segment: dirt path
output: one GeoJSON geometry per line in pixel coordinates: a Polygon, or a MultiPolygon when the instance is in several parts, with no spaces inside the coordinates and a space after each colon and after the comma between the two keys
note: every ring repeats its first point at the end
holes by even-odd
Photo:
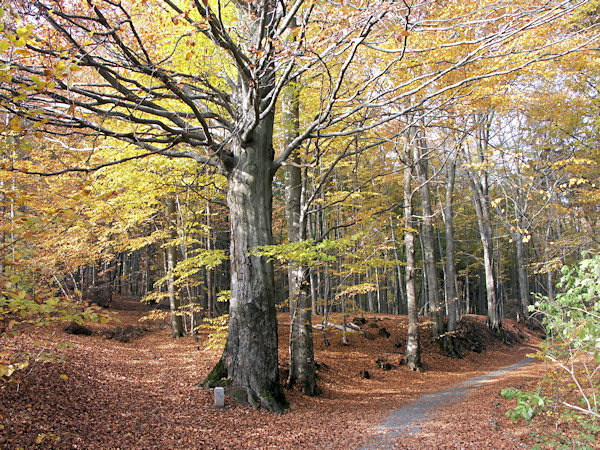
{"type": "Polygon", "coordinates": [[[421,396],[413,402],[389,413],[380,425],[376,427],[375,439],[362,449],[381,449],[394,448],[398,441],[410,435],[416,435],[422,431],[421,424],[427,420],[429,416],[441,407],[446,407],[461,400],[469,393],[479,388],[485,383],[492,381],[518,369],[522,368],[534,362],[536,358],[528,358],[504,368],[464,381],[457,385],[429,394],[421,396]]]}

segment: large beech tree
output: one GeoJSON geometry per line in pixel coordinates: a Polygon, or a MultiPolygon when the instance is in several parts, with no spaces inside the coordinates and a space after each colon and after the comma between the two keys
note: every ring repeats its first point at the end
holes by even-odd
{"type": "Polygon", "coordinates": [[[81,2],[54,0],[13,1],[2,33],[10,38],[1,45],[0,101],[4,112],[27,126],[32,124],[52,142],[78,137],[92,147],[84,151],[76,144],[69,144],[66,151],[86,153],[81,166],[59,168],[44,174],[71,171],[90,171],[125,160],[155,154],[196,160],[199,164],[215,167],[228,177],[227,198],[231,227],[231,292],[229,332],[222,359],[211,375],[215,378],[228,377],[232,383],[246,389],[249,402],[279,412],[286,402],[278,379],[277,334],[272,263],[265,257],[251,254],[253,248],[272,244],[272,183],[275,172],[305,140],[315,137],[335,138],[367,131],[393,119],[403,117],[414,109],[426,110],[428,100],[473,85],[477,81],[526,68],[536,61],[548,60],[585,47],[596,38],[570,42],[579,29],[531,40],[531,33],[538,28],[555,31],[557,20],[585,4],[587,0],[538,2],[483,1],[466,12],[461,6],[455,15],[451,5],[374,0],[342,5],[332,14],[329,6],[302,0],[236,0],[229,3],[207,0],[100,0],[81,2]],[[276,108],[281,91],[301,74],[319,85],[318,110],[276,156],[273,147],[276,108]],[[136,146],[139,153],[108,162],[95,154],[95,144],[136,146]],[[482,27],[471,39],[472,28],[482,27]],[[394,110],[392,105],[411,105],[394,110]]]}
{"type": "MultiPolygon", "coordinates": [[[[238,2],[225,8],[205,2],[116,2],[105,1],[76,4],[69,2],[23,2],[18,12],[22,22],[30,26],[13,29],[24,40],[15,44],[31,57],[25,66],[14,60],[10,61],[17,70],[3,92],[4,105],[13,113],[39,125],[48,136],[94,135],[131,144],[143,150],[135,158],[153,154],[196,159],[198,163],[216,167],[228,177],[227,199],[231,226],[231,288],[229,333],[222,359],[209,378],[229,378],[234,385],[245,387],[251,404],[279,412],[286,402],[278,379],[277,334],[272,263],[265,257],[250,255],[253,248],[272,244],[272,183],[274,173],[300,143],[331,118],[339,96],[347,94],[341,84],[358,49],[385,11],[382,6],[358,13],[352,26],[338,33],[335,42],[316,42],[314,50],[319,55],[300,58],[307,50],[307,40],[282,40],[288,32],[305,33],[312,6],[301,13],[302,0],[283,5],[271,0],[256,3],[238,2]],[[273,144],[275,109],[280,91],[298,74],[332,58],[343,63],[332,71],[333,89],[324,97],[328,104],[314,122],[275,159],[273,144]],[[287,29],[296,15],[300,15],[299,28],[287,29]],[[164,27],[162,37],[156,34],[157,24],[164,27]]],[[[98,161],[92,150],[86,167],[63,169],[90,171],[114,162],[98,161]]]]}

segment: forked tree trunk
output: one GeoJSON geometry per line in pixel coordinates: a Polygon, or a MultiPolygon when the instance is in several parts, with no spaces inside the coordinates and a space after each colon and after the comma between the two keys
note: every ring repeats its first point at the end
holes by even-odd
{"type": "MultiPolygon", "coordinates": [[[[266,64],[248,70],[238,67],[238,79],[232,94],[232,102],[236,105],[234,117],[236,130],[231,136],[226,148],[220,149],[221,163],[228,177],[227,200],[230,216],[231,238],[230,246],[231,282],[229,329],[223,356],[204,384],[210,385],[225,375],[231,384],[246,390],[248,402],[254,407],[261,406],[276,413],[288,406],[278,377],[278,342],[273,265],[268,257],[252,255],[251,251],[259,246],[272,245],[272,186],[275,169],[274,165],[273,132],[275,114],[274,109],[263,109],[273,100],[276,70],[273,55],[265,55],[266,64]]],[[[261,17],[257,19],[254,15],[254,9],[238,3],[237,11],[241,23],[247,23],[249,40],[239,43],[247,52],[254,54],[258,48],[264,48],[264,38],[271,35],[276,24],[277,3],[271,0],[260,4],[261,17]]]]}
{"type": "Polygon", "coordinates": [[[473,199],[477,216],[481,242],[483,247],[484,259],[485,283],[487,303],[488,326],[494,331],[499,332],[502,327],[501,306],[496,294],[496,287],[493,263],[493,244],[491,223],[491,219],[488,206],[488,201],[486,193],[477,179],[475,174],[469,172],[469,176],[473,193],[473,199]]]}
{"type": "MultiPolygon", "coordinates": [[[[496,282],[493,263],[493,234],[490,207],[488,175],[485,169],[466,170],[473,194],[473,200],[476,212],[484,256],[485,285],[487,304],[488,326],[497,333],[502,331],[502,304],[496,293],[496,282]]],[[[476,156],[479,167],[485,168],[487,148],[489,144],[489,117],[485,115],[477,119],[478,121],[476,145],[476,156]]]]}

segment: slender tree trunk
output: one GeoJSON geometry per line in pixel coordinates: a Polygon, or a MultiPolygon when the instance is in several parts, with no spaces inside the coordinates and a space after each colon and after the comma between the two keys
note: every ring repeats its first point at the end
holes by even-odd
{"type": "Polygon", "coordinates": [[[323,279],[323,305],[322,322],[323,326],[322,329],[322,333],[323,341],[325,346],[329,346],[329,341],[328,341],[326,332],[327,328],[326,325],[328,321],[332,306],[332,302],[330,302],[330,280],[329,265],[330,264],[326,263],[323,272],[322,281],[323,279]]]}
{"type": "Polygon", "coordinates": [[[528,320],[529,316],[529,307],[530,303],[529,298],[529,286],[527,270],[525,259],[525,253],[522,233],[518,233],[517,239],[515,239],[517,258],[518,286],[519,284],[519,308],[522,315],[525,320],[528,320]]]}
{"type": "Polygon", "coordinates": [[[453,216],[453,195],[455,180],[457,151],[453,151],[453,153],[447,161],[446,186],[444,213],[445,239],[446,241],[446,281],[445,285],[448,308],[448,331],[455,331],[458,319],[458,302],[456,286],[457,282],[454,235],[453,216]]]}
{"type": "Polygon", "coordinates": [[[519,306],[524,317],[529,323],[529,307],[530,303],[528,274],[526,260],[524,235],[524,230],[526,229],[524,217],[526,209],[523,190],[520,186],[517,190],[518,202],[519,209],[518,214],[520,230],[518,230],[518,236],[515,240],[517,255],[517,265],[519,289],[519,306]]]}
{"type": "Polygon", "coordinates": [[[517,311],[517,318],[518,322],[522,318],[529,323],[529,312],[528,308],[530,304],[529,295],[529,284],[526,263],[524,240],[526,226],[524,216],[525,207],[523,198],[524,196],[522,188],[518,185],[515,191],[514,208],[514,222],[511,222],[506,216],[504,209],[496,206],[497,213],[503,220],[506,228],[510,229],[510,234],[516,249],[516,278],[518,281],[518,288],[513,289],[518,292],[517,311]],[[515,222],[518,226],[514,226],[515,222]]]}
{"type": "MultiPolygon", "coordinates": [[[[487,304],[488,326],[496,332],[500,332],[502,327],[502,304],[497,295],[497,288],[494,270],[493,234],[490,210],[489,189],[488,176],[486,170],[482,169],[478,172],[467,170],[467,174],[473,194],[473,200],[476,212],[484,256],[485,285],[487,304]]],[[[484,115],[477,124],[476,154],[478,165],[485,168],[487,148],[489,141],[489,117],[484,115]]]]}
{"type": "Polygon", "coordinates": [[[484,256],[485,290],[486,288],[488,323],[489,327],[497,331],[501,329],[502,321],[499,313],[500,311],[499,304],[496,293],[496,287],[493,263],[493,247],[492,230],[490,224],[491,220],[485,204],[485,199],[476,194],[474,199],[476,212],[477,216],[484,256]]]}
{"type": "Polygon", "coordinates": [[[346,309],[346,296],[342,294],[341,298],[341,302],[342,324],[342,342],[343,346],[348,344],[346,328],[347,324],[346,309]]]}
{"type": "MultiPolygon", "coordinates": [[[[6,238],[6,232],[3,228],[0,232],[0,280],[4,275],[4,262],[6,250],[5,248],[6,238]]],[[[5,201],[4,181],[0,181],[0,222],[4,223],[6,219],[6,215],[4,203],[5,201]]]]}
{"type": "Polygon", "coordinates": [[[122,293],[126,295],[130,293],[128,288],[129,286],[130,270],[128,262],[128,254],[124,252],[122,262],[122,293]]]}
{"type": "MultiPolygon", "coordinates": [[[[550,238],[552,231],[552,225],[553,211],[551,208],[549,216],[549,220],[547,228],[545,235],[544,244],[545,249],[544,253],[546,257],[545,260],[548,261],[548,253],[550,238]]],[[[546,282],[547,296],[550,300],[554,300],[553,276],[551,268],[548,268],[546,275],[546,282]]]]}
{"type": "Polygon", "coordinates": [[[381,292],[379,280],[378,271],[377,267],[375,267],[375,272],[376,288],[377,306],[377,310],[380,314],[384,313],[381,298],[381,292]]]}
{"type": "MultiPolygon", "coordinates": [[[[215,311],[216,297],[215,299],[216,289],[214,285],[214,273],[215,269],[207,267],[205,270],[205,281],[207,301],[207,316],[210,318],[218,316],[215,311]]],[[[213,249],[212,240],[212,222],[211,217],[212,213],[210,204],[207,200],[206,205],[206,227],[207,231],[205,248],[209,251],[213,249]]]]}
{"type": "MultiPolygon", "coordinates": [[[[368,306],[369,312],[376,313],[376,308],[375,310],[374,301],[373,292],[374,291],[370,290],[367,292],[368,306]]],[[[371,270],[367,268],[367,276],[369,280],[371,276],[371,270]]]]}
{"type": "MultiPolygon", "coordinates": [[[[291,261],[288,268],[290,312],[290,326],[289,347],[290,365],[287,383],[290,387],[298,383],[303,393],[310,396],[316,395],[321,392],[316,383],[316,371],[314,357],[312,326],[312,304],[308,290],[309,286],[307,282],[308,269],[291,261]]],[[[294,151],[285,167],[285,184],[286,216],[289,242],[298,242],[306,239],[307,224],[306,217],[301,213],[303,194],[301,159],[299,153],[294,151]]],[[[287,144],[297,137],[299,130],[299,88],[297,82],[291,82],[282,94],[283,114],[283,121],[286,127],[284,140],[287,144]]]]}
{"type": "Polygon", "coordinates": [[[425,138],[421,136],[413,141],[413,150],[416,172],[420,187],[421,204],[423,216],[422,231],[422,242],[424,254],[424,271],[426,272],[428,300],[433,323],[432,332],[434,337],[439,335],[444,332],[444,316],[440,299],[439,283],[438,278],[433,227],[433,211],[431,205],[429,183],[427,172],[427,156],[421,153],[427,151],[427,144],[425,138]]]}
{"type": "Polygon", "coordinates": [[[467,266],[465,276],[465,313],[467,314],[471,314],[472,310],[471,306],[470,285],[469,272],[468,267],[468,263],[467,266]]]}
{"type": "Polygon", "coordinates": [[[311,270],[309,274],[310,288],[311,296],[312,300],[312,304],[315,305],[316,313],[322,316],[324,313],[324,308],[322,304],[318,302],[318,287],[317,274],[315,270],[311,270]]]}
{"type": "Polygon", "coordinates": [[[412,198],[411,183],[412,170],[411,166],[407,165],[404,172],[404,198],[405,230],[404,235],[405,239],[406,265],[405,276],[408,319],[408,328],[406,350],[405,354],[407,366],[410,370],[417,371],[422,370],[420,342],[418,318],[415,278],[415,270],[416,266],[415,257],[415,242],[413,224],[412,198]]]}
{"type": "Polygon", "coordinates": [[[169,195],[167,202],[167,224],[169,231],[169,238],[172,242],[169,243],[166,250],[167,270],[169,274],[167,282],[167,289],[171,313],[172,331],[172,337],[177,338],[184,336],[183,322],[180,309],[179,299],[176,292],[173,271],[177,263],[177,246],[173,241],[177,240],[176,215],[176,208],[175,199],[169,195]]]}
{"type": "Polygon", "coordinates": [[[500,331],[502,326],[501,307],[500,303],[497,298],[495,277],[493,263],[493,236],[488,205],[488,201],[485,189],[473,173],[469,172],[469,176],[473,193],[473,200],[475,207],[483,250],[484,256],[485,284],[487,303],[488,326],[495,331],[500,331]]]}
{"type": "Polygon", "coordinates": [[[144,278],[143,295],[146,295],[151,289],[152,284],[151,281],[151,273],[150,258],[146,254],[145,259],[144,278]]]}
{"type": "Polygon", "coordinates": [[[390,213],[390,223],[391,235],[394,246],[393,249],[394,253],[394,258],[396,261],[395,267],[396,271],[395,271],[397,291],[396,290],[397,302],[397,313],[401,314],[404,312],[401,305],[405,304],[405,295],[403,289],[402,277],[401,266],[398,262],[400,259],[398,251],[398,243],[396,238],[395,229],[395,225],[392,218],[392,216],[390,213]]]}
{"type": "Polygon", "coordinates": [[[122,255],[118,254],[115,260],[115,268],[113,276],[113,280],[114,290],[116,292],[121,293],[121,259],[122,255]]]}
{"type": "MultiPolygon", "coordinates": [[[[442,265],[442,286],[444,286],[443,291],[443,301],[440,297],[441,306],[444,316],[448,316],[448,299],[447,292],[445,286],[448,280],[447,273],[447,267],[444,262],[442,265]]],[[[442,247],[442,241],[441,236],[439,231],[436,231],[436,241],[440,257],[443,259],[444,251],[442,247]]],[[[443,216],[444,206],[440,200],[440,207],[443,216]]],[[[443,220],[444,224],[445,222],[444,218],[443,220]]]]}

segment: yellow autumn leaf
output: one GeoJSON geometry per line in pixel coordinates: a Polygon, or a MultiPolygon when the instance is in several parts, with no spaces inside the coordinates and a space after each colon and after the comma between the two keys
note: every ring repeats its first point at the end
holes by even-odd
{"type": "Polygon", "coordinates": [[[9,127],[12,131],[17,132],[21,132],[23,129],[21,125],[21,121],[19,117],[18,116],[14,116],[9,123],[9,127]]]}

